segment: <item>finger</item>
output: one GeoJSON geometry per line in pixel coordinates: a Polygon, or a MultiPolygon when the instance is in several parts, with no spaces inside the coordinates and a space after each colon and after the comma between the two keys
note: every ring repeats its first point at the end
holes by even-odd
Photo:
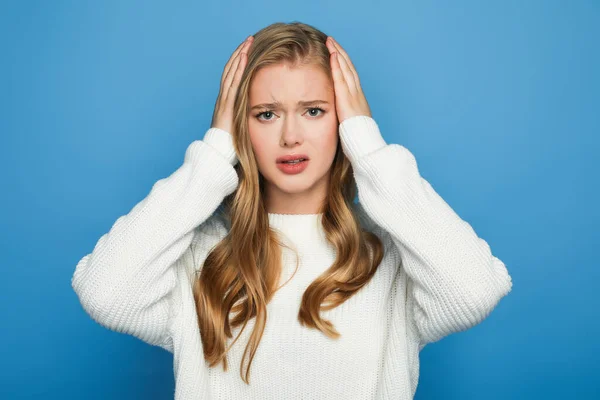
{"type": "Polygon", "coordinates": [[[349,75],[346,70],[347,68],[347,64],[343,64],[343,55],[340,53],[338,45],[337,47],[332,37],[327,37],[326,44],[331,53],[336,53],[338,57],[338,63],[339,67],[342,71],[345,81],[349,82],[348,85],[354,80],[354,76],[350,73],[349,75]]]}
{"type": "Polygon", "coordinates": [[[330,37],[330,40],[333,45],[334,48],[339,52],[340,52],[346,62],[346,64],[349,68],[353,77],[354,82],[356,87],[360,88],[360,83],[356,69],[353,64],[350,58],[346,52],[338,42],[332,37],[330,37]]]}
{"type": "Polygon", "coordinates": [[[225,79],[221,90],[223,93],[222,99],[223,99],[225,103],[227,99],[231,88],[234,75],[239,65],[240,60],[241,56],[239,53],[234,60],[226,78],[225,79]]]}
{"type": "Polygon", "coordinates": [[[240,55],[238,54],[233,61],[233,63],[227,74],[227,76],[223,82],[223,85],[220,90],[221,94],[221,105],[227,104],[227,100],[229,97],[229,93],[231,90],[231,83],[233,79],[234,74],[240,62],[240,55]]]}
{"type": "Polygon", "coordinates": [[[332,76],[333,74],[334,86],[336,96],[338,96],[343,92],[348,93],[349,88],[343,73],[340,66],[339,59],[339,53],[335,52],[331,54],[332,76]]]}
{"type": "Polygon", "coordinates": [[[238,53],[243,46],[247,43],[247,39],[239,45],[238,46],[232,54],[229,59],[224,68],[221,79],[221,83],[222,85],[225,80],[226,76],[227,76],[234,61],[237,56],[238,53]]]}
{"type": "Polygon", "coordinates": [[[353,75],[344,57],[338,52],[336,52],[337,56],[337,60],[349,90],[352,94],[356,92],[356,86],[353,75]]]}
{"type": "Polygon", "coordinates": [[[346,84],[344,76],[340,66],[339,61],[337,58],[337,52],[332,52],[330,55],[330,62],[332,70],[333,79],[335,83],[339,82],[341,84],[346,84]]]}
{"type": "Polygon", "coordinates": [[[233,102],[237,89],[247,61],[247,53],[244,51],[239,54],[239,62],[228,91],[227,97],[225,100],[226,104],[233,102]]]}
{"type": "Polygon", "coordinates": [[[360,81],[358,75],[354,66],[348,55],[338,42],[335,41],[335,39],[331,38],[331,41],[336,51],[340,53],[340,62],[342,70],[347,76],[347,80],[352,83],[350,85],[353,91],[356,90],[361,90],[360,81]]]}
{"type": "Polygon", "coordinates": [[[231,56],[225,65],[225,67],[223,70],[223,78],[221,81],[222,83],[225,79],[224,78],[227,74],[231,68],[231,66],[233,62],[239,53],[241,52],[242,48],[248,44],[248,38],[242,42],[242,44],[241,42],[231,55],[231,56]]]}
{"type": "Polygon", "coordinates": [[[228,74],[237,56],[245,46],[246,46],[254,39],[251,36],[248,38],[239,45],[238,46],[231,56],[226,65],[224,69],[224,71],[222,75],[221,83],[222,85],[225,80],[225,78],[228,74]]]}

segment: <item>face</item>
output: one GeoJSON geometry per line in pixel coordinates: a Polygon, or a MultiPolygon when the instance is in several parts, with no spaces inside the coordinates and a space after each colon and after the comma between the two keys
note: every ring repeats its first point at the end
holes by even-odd
{"type": "Polygon", "coordinates": [[[332,83],[326,74],[318,66],[308,65],[293,68],[288,64],[280,64],[261,68],[255,75],[249,93],[249,102],[250,108],[248,124],[250,138],[260,172],[265,179],[265,189],[268,201],[273,202],[278,196],[283,200],[290,200],[294,198],[303,202],[310,201],[317,203],[326,195],[330,169],[333,162],[338,142],[338,124],[335,106],[335,96],[332,83]],[[278,157],[301,154],[308,157],[305,168],[299,173],[292,174],[282,171],[278,166],[278,157]]]}

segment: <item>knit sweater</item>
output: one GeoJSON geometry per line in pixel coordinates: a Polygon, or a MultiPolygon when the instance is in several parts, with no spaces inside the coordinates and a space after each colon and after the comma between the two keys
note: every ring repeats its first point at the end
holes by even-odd
{"type": "MultiPolygon", "coordinates": [[[[190,142],[182,164],[171,175],[156,182],[147,196],[124,215],[118,218],[108,232],[99,238],[92,252],[78,261],[71,282],[82,306],[92,319],[109,329],[131,335],[174,354],[175,399],[413,399],[419,378],[419,353],[424,346],[453,333],[466,330],[484,320],[512,287],[512,280],[503,262],[492,254],[490,247],[438,194],[420,174],[413,154],[403,145],[386,143],[373,117],[357,116],[344,120],[339,126],[341,145],[352,166],[358,190],[358,203],[353,206],[362,227],[378,235],[384,244],[385,255],[372,279],[352,297],[334,309],[320,312],[324,319],[331,321],[341,336],[332,340],[319,331],[301,326],[297,318],[302,295],[307,286],[331,266],[335,259],[335,249],[326,240],[321,224],[322,214],[268,214],[269,225],[299,252],[297,272],[295,253],[282,246],[282,284],[295,272],[293,279],[277,291],[268,305],[267,324],[251,366],[249,386],[240,379],[240,362],[254,323],[252,318],[227,356],[229,368],[225,373],[221,365],[211,368],[205,363],[192,289],[193,274],[200,269],[207,254],[228,233],[227,223],[215,211],[225,197],[237,189],[238,177],[234,166],[238,162],[230,133],[214,127],[207,130],[203,139],[190,142]]],[[[232,330],[234,339],[241,327],[232,330]]]]}

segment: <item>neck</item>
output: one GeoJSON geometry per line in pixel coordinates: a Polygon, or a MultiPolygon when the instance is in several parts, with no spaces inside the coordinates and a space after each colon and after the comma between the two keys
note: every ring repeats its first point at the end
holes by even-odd
{"type": "Polygon", "coordinates": [[[326,177],[318,181],[312,186],[304,191],[291,193],[282,190],[275,185],[266,182],[265,199],[265,203],[266,209],[269,214],[274,214],[285,215],[298,214],[313,215],[322,214],[321,210],[326,197],[328,187],[327,174],[326,177]]]}

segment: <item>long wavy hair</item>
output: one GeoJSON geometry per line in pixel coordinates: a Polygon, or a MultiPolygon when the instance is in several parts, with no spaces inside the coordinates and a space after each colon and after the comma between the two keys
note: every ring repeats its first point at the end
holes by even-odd
{"type": "MultiPolygon", "coordinates": [[[[270,227],[264,200],[264,177],[260,174],[248,134],[249,92],[253,79],[258,70],[269,65],[288,63],[294,66],[309,64],[319,66],[332,80],[329,51],[325,44],[327,35],[312,26],[298,22],[285,23],[279,22],[265,27],[256,33],[248,53],[248,60],[235,98],[232,136],[239,163],[235,165],[239,180],[238,188],[223,200],[219,211],[228,223],[228,233],[207,255],[193,282],[193,290],[205,360],[213,367],[221,362],[227,371],[227,352],[240,336],[249,320],[255,317],[254,326],[245,349],[240,366],[240,374],[244,382],[249,384],[250,367],[264,330],[267,318],[267,305],[278,289],[281,271],[281,245],[289,248],[270,227]],[[227,339],[232,337],[232,328],[242,325],[241,331],[227,348],[227,339]],[[248,355],[248,365],[244,374],[243,365],[248,355]]],[[[322,225],[326,238],[336,250],[336,258],[331,267],[309,285],[303,295],[298,314],[298,322],[303,326],[319,330],[330,338],[336,338],[340,336],[331,322],[322,318],[319,312],[337,307],[366,285],[375,273],[383,257],[383,243],[377,235],[361,228],[360,221],[352,207],[357,191],[351,164],[344,154],[339,141],[330,171],[328,193],[320,208],[322,225]]]]}

